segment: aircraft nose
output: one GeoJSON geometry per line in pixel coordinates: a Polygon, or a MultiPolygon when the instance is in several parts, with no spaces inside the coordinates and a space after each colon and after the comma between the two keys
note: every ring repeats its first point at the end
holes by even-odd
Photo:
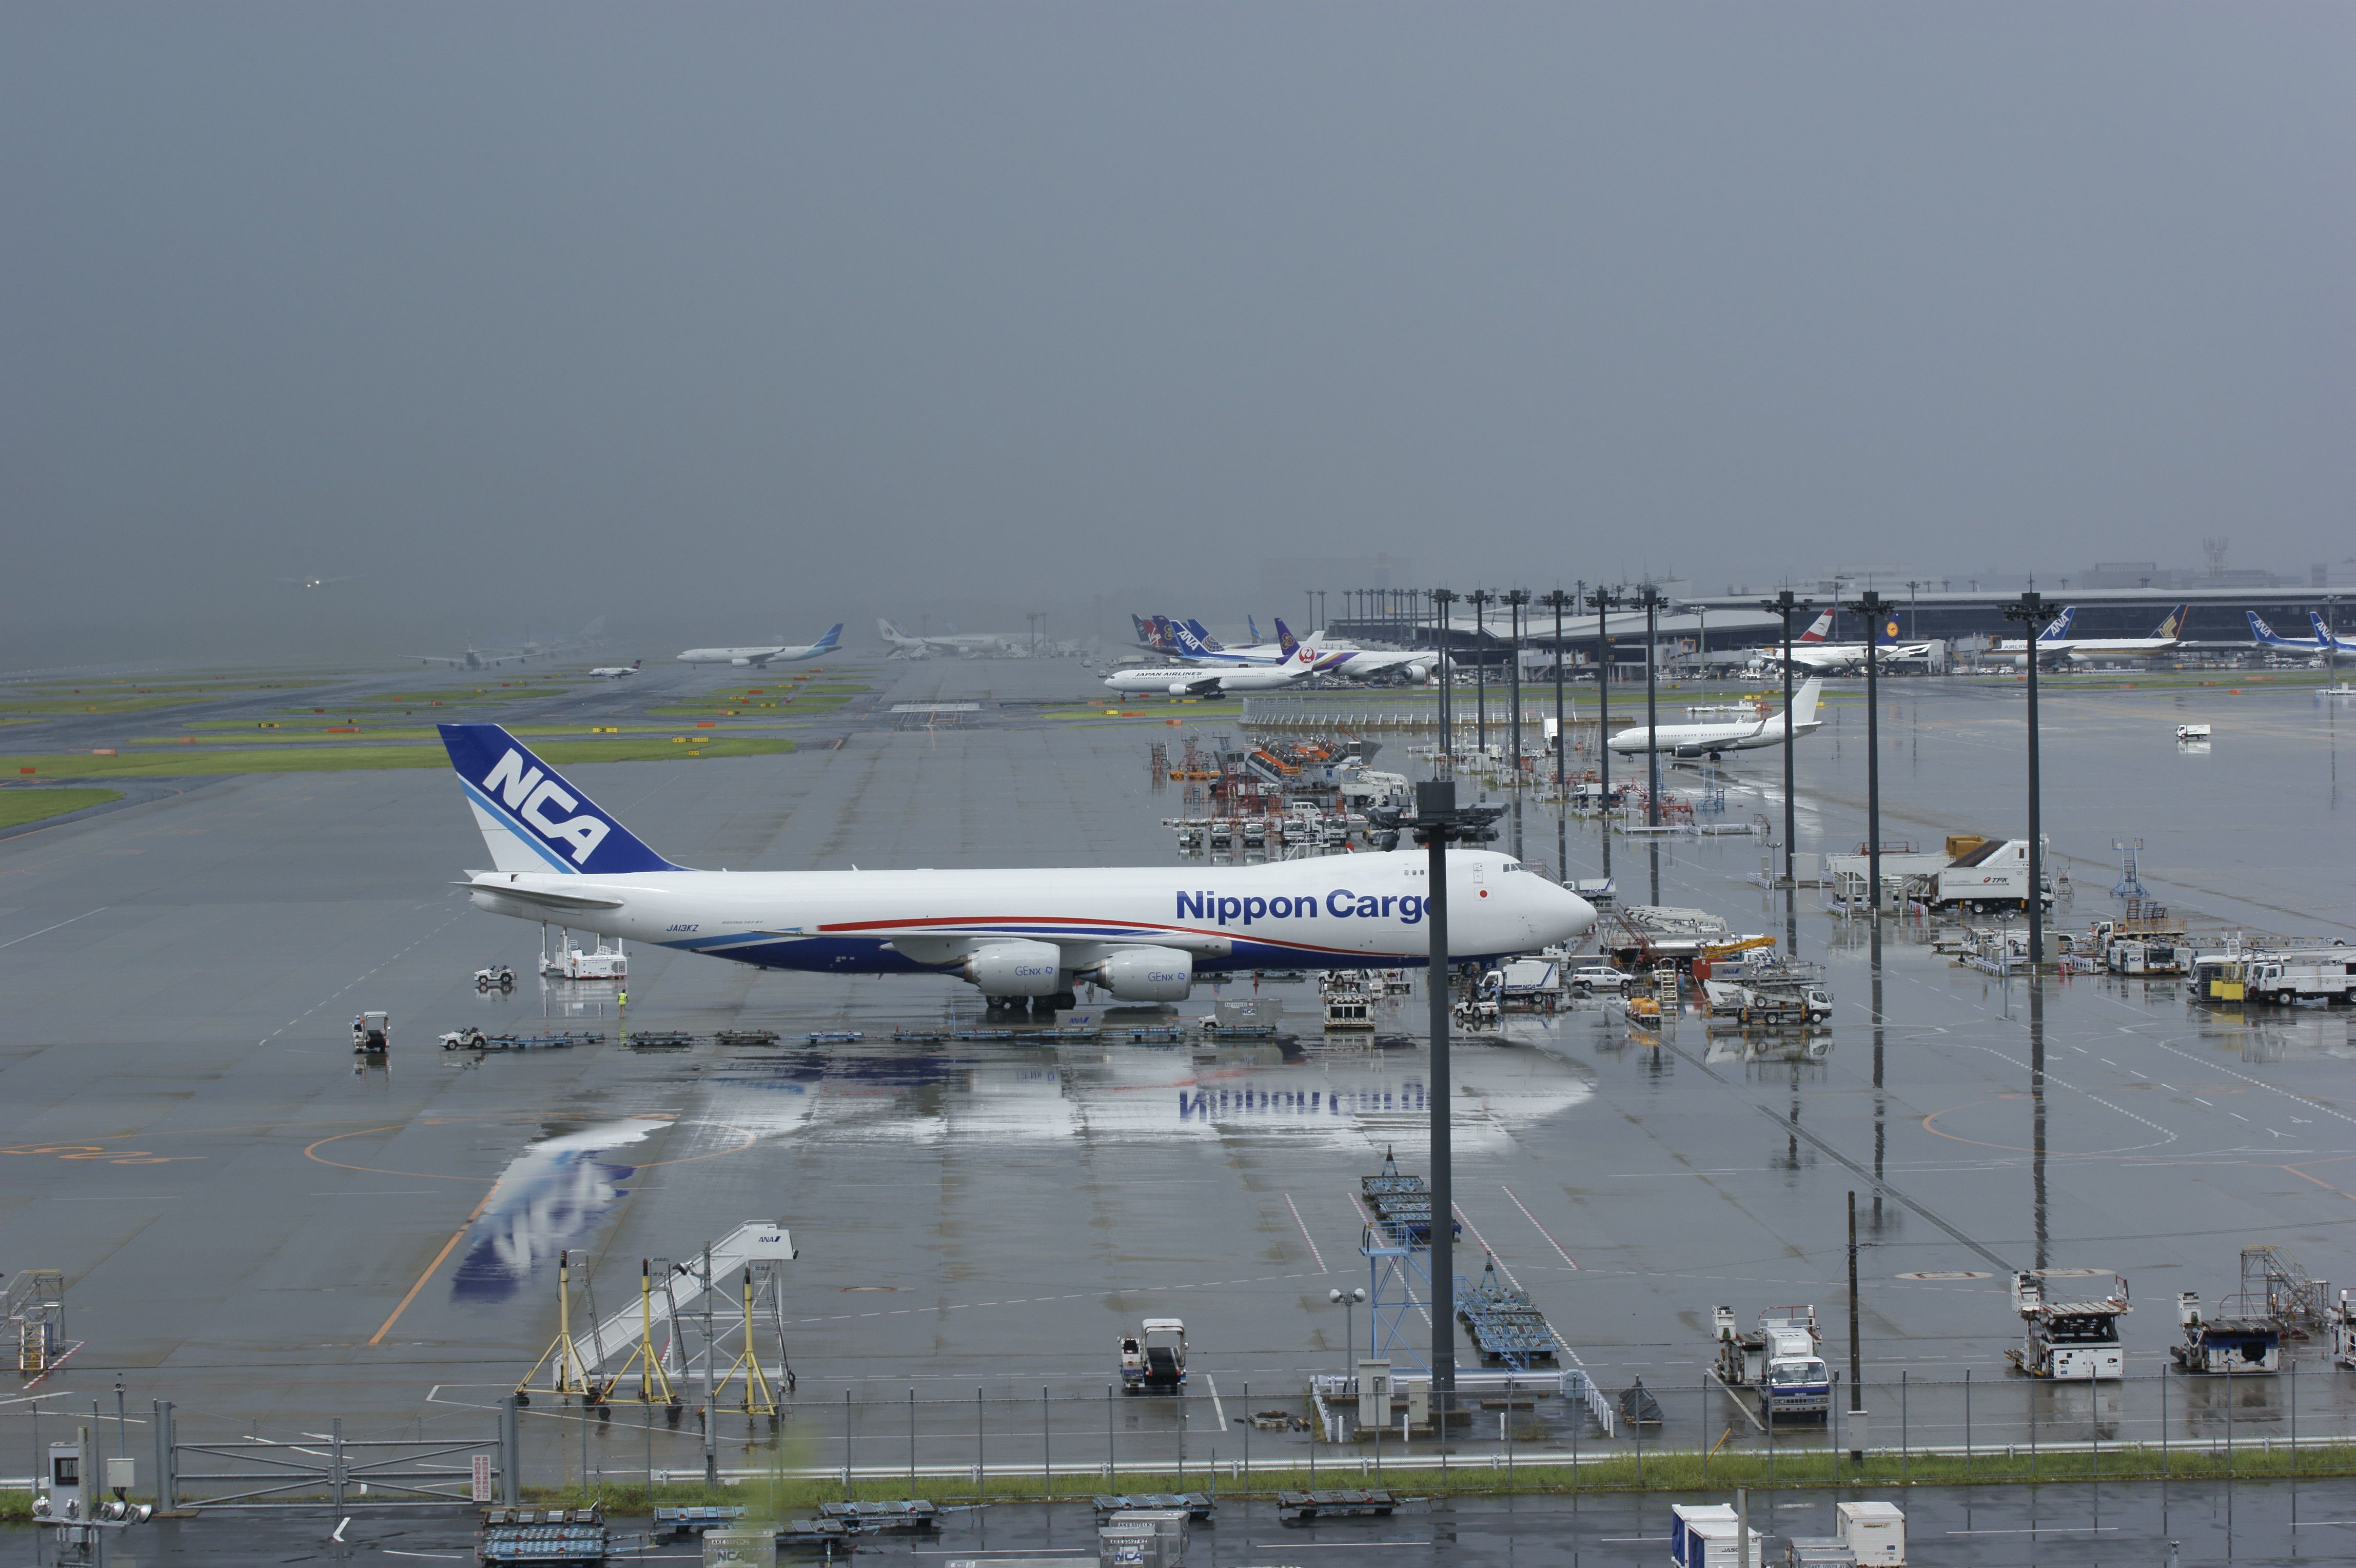
{"type": "Polygon", "coordinates": [[[1589,901],[1565,887],[1547,885],[1535,921],[1538,941],[1547,944],[1573,940],[1587,934],[1596,925],[1597,912],[1589,901]]]}

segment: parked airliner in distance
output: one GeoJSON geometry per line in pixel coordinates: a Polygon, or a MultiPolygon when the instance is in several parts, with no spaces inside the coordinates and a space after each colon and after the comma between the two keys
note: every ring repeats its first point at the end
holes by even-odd
{"type": "Polygon", "coordinates": [[[696,663],[723,663],[739,666],[765,667],[773,663],[801,661],[823,657],[838,649],[843,623],[834,623],[819,640],[811,644],[691,649],[676,656],[679,661],[696,663]]]}
{"type": "Polygon", "coordinates": [[[1102,678],[1104,686],[1120,694],[1166,694],[1173,696],[1215,696],[1229,693],[1281,690],[1306,677],[1316,669],[1316,655],[1304,646],[1281,665],[1189,665],[1143,666],[1117,670],[1102,678]]]}
{"type": "Polygon", "coordinates": [[[921,658],[937,652],[973,657],[1000,656],[1028,651],[1023,638],[1004,634],[977,633],[907,634],[892,620],[879,618],[877,624],[879,633],[898,657],[921,658]]]}
{"type": "MultiPolygon", "coordinates": [[[[1682,757],[1716,757],[1725,751],[1759,748],[1783,744],[1786,725],[1780,709],[1749,720],[1661,726],[1655,733],[1639,725],[1612,735],[1607,744],[1612,751],[1626,756],[1656,749],[1682,757]]],[[[1816,716],[1823,683],[1822,677],[1810,677],[1794,693],[1791,713],[1791,735],[1795,740],[1822,727],[1816,716]]]]}
{"type": "MultiPolygon", "coordinates": [[[[1847,672],[1863,669],[1867,657],[1866,643],[1835,643],[1826,640],[1833,624],[1833,611],[1826,609],[1793,642],[1791,662],[1795,670],[1820,674],[1847,672]]],[[[1901,643],[1897,640],[1898,626],[1894,619],[1885,622],[1876,638],[1876,657],[1882,661],[1904,661],[1926,659],[1932,650],[1929,642],[1901,643]]],[[[1782,649],[1777,645],[1760,650],[1751,661],[1755,666],[1772,666],[1782,663],[1782,649]]]]}
{"type": "MultiPolygon", "coordinates": [[[[2180,646],[2183,628],[2189,613],[2189,603],[2173,608],[2149,637],[2137,639],[2073,639],[2069,632],[2077,607],[2067,607],[2038,634],[2034,647],[2040,668],[2063,661],[2094,662],[2119,660],[2140,660],[2172,651],[2180,646]]],[[[1997,644],[1995,653],[2014,655],[2015,666],[2025,664],[2027,650],[2022,639],[2007,639],[1997,644]]]]}
{"type": "Polygon", "coordinates": [[[638,673],[642,664],[642,660],[634,660],[629,665],[595,667],[587,672],[591,678],[618,680],[638,673]]]}
{"type": "MultiPolygon", "coordinates": [[[[936,974],[969,982],[996,1005],[1069,1006],[1080,980],[1130,1001],[1177,1001],[1200,973],[1269,968],[1396,968],[1428,961],[1426,852],[1376,853],[1247,865],[744,872],[694,871],[666,860],[497,725],[442,725],[439,729],[494,868],[469,872],[463,884],[477,908],[764,967],[839,974],[936,974]]],[[[1502,853],[1451,849],[1447,857],[1451,958],[1483,963],[1580,937],[1595,924],[1593,907],[1502,853]]]]}

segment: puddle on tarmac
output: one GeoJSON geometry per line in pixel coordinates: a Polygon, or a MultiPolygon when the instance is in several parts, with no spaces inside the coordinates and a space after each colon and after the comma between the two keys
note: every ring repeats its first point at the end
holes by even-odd
{"type": "Polygon", "coordinates": [[[502,1174],[488,1204],[471,1230],[451,1287],[453,1301],[498,1304],[517,1295],[537,1270],[552,1267],[559,1252],[587,1237],[626,1190],[622,1187],[638,1166],[610,1157],[608,1152],[640,1144],[670,1125],[668,1121],[628,1117],[545,1138],[526,1147],[502,1174]]]}

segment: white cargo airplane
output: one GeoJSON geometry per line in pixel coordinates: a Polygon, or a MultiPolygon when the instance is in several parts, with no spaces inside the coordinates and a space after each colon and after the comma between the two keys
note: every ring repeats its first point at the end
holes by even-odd
{"type": "Polygon", "coordinates": [[[1303,644],[1283,665],[1191,665],[1145,666],[1117,670],[1102,678],[1104,686],[1120,694],[1167,694],[1173,696],[1215,696],[1230,693],[1279,690],[1295,683],[1319,668],[1314,651],[1303,644]]]}
{"type": "MultiPolygon", "coordinates": [[[[1608,742],[1611,750],[1626,756],[1658,749],[1680,757],[1716,757],[1725,751],[1761,748],[1783,744],[1786,725],[1780,710],[1745,721],[1661,726],[1655,733],[1641,725],[1614,734],[1608,742]]],[[[1794,694],[1790,729],[1794,739],[1812,734],[1822,725],[1815,715],[1822,691],[1822,677],[1811,677],[1794,694]]]]}
{"type": "MultiPolygon", "coordinates": [[[[441,733],[495,869],[470,871],[463,886],[479,909],[765,967],[841,974],[931,973],[967,980],[995,1004],[1044,997],[1066,1006],[1076,981],[1086,980],[1127,1001],[1173,1001],[1186,995],[1195,974],[1268,968],[1394,968],[1427,961],[1428,855],[1419,850],[1253,865],[711,873],[669,863],[497,725],[442,725],[441,733]]],[[[1578,938],[1594,926],[1593,907],[1500,853],[1458,849],[1448,854],[1451,958],[1483,963],[1578,938]]]]}
{"type": "Polygon", "coordinates": [[[679,661],[700,663],[723,663],[742,666],[765,667],[772,663],[801,661],[822,657],[838,649],[843,623],[836,623],[817,641],[809,645],[690,649],[676,656],[679,661]]]}

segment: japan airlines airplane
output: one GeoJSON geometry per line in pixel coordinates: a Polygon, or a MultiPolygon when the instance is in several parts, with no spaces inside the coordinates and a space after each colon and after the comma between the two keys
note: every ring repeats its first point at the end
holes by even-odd
{"type": "MultiPolygon", "coordinates": [[[[2117,659],[2141,659],[2171,651],[2180,646],[2182,628],[2189,614],[2189,603],[2173,608],[2148,639],[2073,639],[2068,634],[2077,607],[2067,607],[2040,631],[2034,643],[2035,654],[2042,667],[2062,660],[2091,662],[2117,659]]],[[[1998,642],[1994,652],[2013,654],[2016,666],[2025,663],[2026,644],[2019,639],[1998,642]]]]}
{"type": "MultiPolygon", "coordinates": [[[[1724,751],[1760,748],[1783,744],[1786,725],[1780,711],[1746,721],[1662,726],[1655,733],[1639,725],[1612,735],[1608,743],[1611,750],[1626,756],[1656,749],[1682,757],[1716,757],[1724,751]]],[[[1812,734],[1822,726],[1815,715],[1822,691],[1822,677],[1811,677],[1794,693],[1791,731],[1794,739],[1812,734]]]]}
{"type": "MultiPolygon", "coordinates": [[[[968,981],[994,1001],[1044,997],[1066,1006],[1076,981],[1087,980],[1126,1001],[1174,1001],[1186,995],[1195,974],[1266,968],[1385,968],[1420,965],[1428,960],[1426,853],[1397,852],[1238,866],[1160,866],[1000,870],[848,870],[729,874],[689,869],[668,862],[497,725],[442,725],[441,735],[495,869],[471,871],[461,884],[479,909],[765,967],[841,974],[937,974],[968,981]]],[[[1451,958],[1481,963],[1577,938],[1592,928],[1596,912],[1586,901],[1500,853],[1454,849],[1447,854],[1451,958]]]]}
{"type": "Polygon", "coordinates": [[[1103,677],[1103,684],[1116,693],[1125,694],[1168,694],[1173,696],[1215,696],[1231,693],[1268,691],[1286,688],[1316,670],[1315,654],[1304,646],[1282,665],[1196,665],[1147,666],[1118,670],[1103,677]]]}
{"type": "Polygon", "coordinates": [[[838,650],[842,623],[834,623],[818,641],[810,645],[691,649],[676,656],[679,661],[700,663],[723,663],[742,666],[765,667],[772,663],[801,661],[822,657],[838,650]]]}

